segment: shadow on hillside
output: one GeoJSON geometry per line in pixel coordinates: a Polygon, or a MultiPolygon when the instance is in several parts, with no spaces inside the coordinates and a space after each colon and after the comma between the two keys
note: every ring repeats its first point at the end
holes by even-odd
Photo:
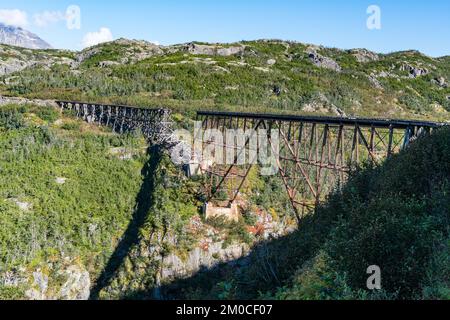
{"type": "Polygon", "coordinates": [[[155,187],[155,176],[156,170],[161,159],[161,153],[158,147],[152,147],[147,150],[147,152],[150,158],[141,171],[144,180],[136,199],[136,204],[133,216],[121,240],[118,244],[115,250],[91,291],[90,298],[91,300],[95,300],[99,298],[99,294],[101,290],[109,285],[112,279],[133,246],[134,245],[139,243],[139,230],[145,222],[150,209],[154,200],[152,191],[155,187]]]}
{"type": "MultiPolygon", "coordinates": [[[[167,300],[178,300],[191,299],[212,300],[220,298],[231,298],[241,300],[258,298],[259,293],[268,292],[277,287],[283,286],[295,273],[301,265],[315,256],[326,239],[333,225],[333,221],[336,217],[319,214],[304,218],[299,226],[298,230],[293,233],[280,238],[260,243],[246,256],[230,262],[219,264],[211,269],[203,268],[191,277],[176,280],[159,288],[160,296],[167,300]],[[231,284],[232,289],[227,289],[227,284],[231,284]],[[224,292],[229,295],[223,296],[224,292]]],[[[125,298],[130,300],[141,299],[154,299],[154,287],[147,290],[130,294],[125,298]]]]}

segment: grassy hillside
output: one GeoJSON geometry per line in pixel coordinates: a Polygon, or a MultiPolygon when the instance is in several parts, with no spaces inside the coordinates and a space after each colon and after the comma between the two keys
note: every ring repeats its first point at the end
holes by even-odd
{"type": "MultiPolygon", "coordinates": [[[[294,216],[281,182],[277,179],[268,178],[264,181],[253,173],[244,188],[247,199],[246,218],[236,223],[229,224],[221,220],[205,222],[201,210],[205,195],[205,182],[202,177],[190,181],[163,150],[153,148],[149,150],[145,140],[139,135],[118,135],[105,128],[85,123],[55,109],[30,105],[18,106],[0,106],[0,299],[24,298],[53,299],[75,299],[80,290],[94,298],[119,298],[158,286],[160,280],[158,276],[162,268],[170,269],[170,265],[163,266],[161,257],[176,255],[183,259],[209,239],[220,244],[219,253],[234,245],[252,246],[261,241],[262,236],[249,231],[259,223],[255,213],[273,215],[281,224],[294,223],[294,216]]],[[[210,257],[215,261],[219,257],[210,257]]]]}
{"type": "Polygon", "coordinates": [[[176,282],[166,288],[166,293],[177,298],[215,299],[219,298],[240,299],[272,298],[283,299],[450,299],[450,130],[442,129],[417,142],[404,152],[390,159],[382,166],[375,168],[366,168],[354,173],[343,190],[331,196],[327,202],[317,210],[316,214],[305,219],[295,233],[284,238],[263,244],[247,258],[245,266],[236,271],[236,266],[223,265],[214,271],[201,273],[189,279],[176,282]],[[366,272],[370,265],[379,265],[382,273],[382,291],[367,291],[366,283],[369,276],[366,272]]]}
{"type": "MultiPolygon", "coordinates": [[[[414,51],[401,52],[384,55],[372,53],[366,50],[342,50],[275,40],[210,45],[197,43],[165,47],[156,46],[148,43],[121,39],[76,53],[52,51],[44,59],[39,51],[31,58],[26,55],[26,59],[38,62],[20,71],[5,75],[0,90],[4,94],[30,97],[111,102],[147,106],[166,106],[181,110],[216,109],[243,111],[328,114],[335,115],[339,114],[382,117],[447,119],[450,108],[450,68],[448,58],[431,58],[414,51]]],[[[0,55],[6,64],[10,58],[24,54],[4,47],[0,55]]]]}
{"type": "MultiPolygon", "coordinates": [[[[0,221],[0,273],[10,272],[27,273],[40,268],[51,277],[56,277],[56,272],[63,263],[80,264],[95,275],[100,271],[127,225],[135,206],[136,196],[142,181],[141,170],[146,159],[144,140],[133,137],[121,137],[68,118],[59,119],[59,114],[52,109],[13,106],[0,108],[0,221]],[[129,160],[121,160],[121,153],[133,155],[129,160]],[[48,269],[52,261],[54,270],[48,269]]],[[[12,289],[0,286],[0,297],[5,298],[12,289]]],[[[49,284],[54,285],[59,280],[52,278],[49,284]]],[[[21,285],[14,290],[22,290],[21,285]]]]}

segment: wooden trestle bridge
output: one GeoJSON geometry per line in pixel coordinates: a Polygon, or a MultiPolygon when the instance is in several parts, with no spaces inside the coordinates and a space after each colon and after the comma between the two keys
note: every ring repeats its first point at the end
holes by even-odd
{"type": "MultiPolygon", "coordinates": [[[[276,150],[277,155],[275,165],[287,191],[288,196],[299,219],[323,200],[333,189],[338,187],[345,181],[348,174],[353,168],[364,162],[372,162],[377,164],[403,149],[418,138],[444,125],[434,122],[352,118],[321,117],[225,112],[198,111],[196,120],[201,121],[201,140],[203,145],[218,144],[216,141],[204,139],[203,134],[209,130],[220,131],[225,137],[227,130],[238,130],[257,132],[264,128],[269,145],[274,148],[272,133],[277,132],[278,144],[276,150]]],[[[140,129],[151,143],[170,140],[170,111],[166,109],[149,109],[126,106],[93,104],[70,101],[57,101],[58,105],[63,109],[71,110],[75,115],[88,121],[110,126],[119,133],[140,129]]],[[[259,164],[241,164],[238,160],[238,152],[249,152],[248,148],[251,143],[251,136],[246,134],[244,144],[239,149],[233,142],[231,146],[237,150],[234,162],[227,165],[219,165],[214,163],[203,169],[203,173],[208,175],[211,180],[208,197],[209,201],[227,201],[231,204],[237,200],[251,171],[260,169],[259,164]]],[[[230,145],[222,141],[218,147],[223,149],[225,154],[230,145]]]]}

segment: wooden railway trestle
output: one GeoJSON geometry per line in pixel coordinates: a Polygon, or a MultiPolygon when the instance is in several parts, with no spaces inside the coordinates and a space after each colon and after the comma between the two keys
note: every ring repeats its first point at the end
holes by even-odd
{"type": "MultiPolygon", "coordinates": [[[[203,132],[209,129],[220,130],[225,137],[227,129],[255,130],[260,129],[272,129],[267,131],[269,144],[273,147],[270,135],[271,130],[278,130],[279,146],[276,164],[291,203],[299,220],[306,214],[313,209],[335,188],[339,187],[346,179],[351,169],[365,161],[378,163],[405,148],[421,135],[429,133],[443,124],[423,121],[413,121],[298,116],[201,111],[197,113],[197,120],[201,121],[203,132]]],[[[231,204],[236,200],[254,164],[238,165],[236,156],[234,163],[227,165],[213,165],[204,171],[210,176],[211,183],[208,201],[222,201],[226,199],[231,204]]],[[[225,150],[235,145],[234,141],[222,144],[225,150]]],[[[244,149],[249,147],[250,137],[246,135],[244,149]]],[[[203,145],[212,143],[201,139],[203,145]]],[[[241,148],[240,152],[247,152],[241,148]]]]}
{"type": "Polygon", "coordinates": [[[144,136],[150,144],[165,144],[170,143],[171,135],[172,134],[170,117],[171,113],[169,109],[160,108],[158,109],[143,108],[119,105],[98,104],[72,101],[55,101],[61,109],[73,112],[75,116],[81,118],[90,123],[94,123],[111,127],[116,132],[121,134],[138,130],[141,131],[144,136]]]}

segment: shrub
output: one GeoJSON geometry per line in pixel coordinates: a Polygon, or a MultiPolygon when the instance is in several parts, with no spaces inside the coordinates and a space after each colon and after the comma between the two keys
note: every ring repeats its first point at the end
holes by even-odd
{"type": "Polygon", "coordinates": [[[13,106],[6,106],[8,107],[4,107],[0,108],[0,128],[3,128],[7,130],[17,129],[21,128],[25,126],[25,123],[23,118],[23,114],[25,110],[23,107],[13,106]]]}
{"type": "Polygon", "coordinates": [[[35,112],[38,117],[43,120],[49,123],[52,123],[56,121],[59,117],[59,113],[56,109],[49,107],[39,107],[35,112]]]}

